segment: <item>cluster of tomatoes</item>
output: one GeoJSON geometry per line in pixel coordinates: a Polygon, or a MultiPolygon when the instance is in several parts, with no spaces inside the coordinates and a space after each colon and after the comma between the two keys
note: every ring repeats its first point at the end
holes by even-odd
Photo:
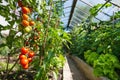
{"type": "Polygon", "coordinates": [[[22,47],[21,50],[21,54],[19,55],[20,63],[23,69],[28,69],[29,67],[29,63],[32,62],[32,58],[34,57],[35,53],[27,48],[26,47],[22,47]]]}
{"type": "Polygon", "coordinates": [[[29,15],[32,11],[32,9],[23,5],[22,3],[23,2],[19,0],[18,3],[18,4],[21,8],[22,12],[22,23],[21,23],[23,27],[25,32],[29,32],[32,31],[32,26],[36,25],[35,24],[35,23],[29,16],[29,15]]]}

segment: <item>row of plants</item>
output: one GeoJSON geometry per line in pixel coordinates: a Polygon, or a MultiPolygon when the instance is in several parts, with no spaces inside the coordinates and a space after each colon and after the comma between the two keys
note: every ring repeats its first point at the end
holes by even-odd
{"type": "MultiPolygon", "coordinates": [[[[9,74],[16,66],[20,67],[15,71],[17,72],[25,70],[29,72],[30,70],[34,71],[34,74],[30,74],[34,77],[31,77],[35,80],[48,80],[51,78],[57,80],[59,74],[59,70],[62,69],[63,65],[65,60],[63,55],[64,53],[63,49],[63,45],[66,45],[67,47],[67,42],[70,42],[70,35],[65,32],[64,31],[61,25],[60,19],[59,17],[63,14],[63,10],[62,6],[64,2],[65,1],[59,0],[56,1],[52,0],[4,0],[6,4],[2,4],[4,3],[1,1],[0,2],[0,7],[1,11],[0,15],[3,16],[8,23],[8,25],[4,26],[0,24],[0,37],[1,41],[0,46],[0,54],[6,57],[7,64],[5,70],[3,70],[5,73],[4,77],[3,75],[2,78],[3,80],[8,79],[9,74]],[[14,56],[15,60],[13,63],[13,67],[12,65],[9,69],[10,60],[10,56],[11,57],[14,56]],[[3,33],[1,32],[5,30],[9,30],[9,32],[5,37],[3,33]]],[[[14,76],[18,74],[13,75],[13,76],[15,80],[19,78],[14,76]]],[[[22,80],[26,79],[27,78],[23,77],[22,80]]],[[[27,79],[30,80],[32,79],[27,79]]]]}
{"type": "MultiPolygon", "coordinates": [[[[94,71],[94,74],[98,77],[103,76],[109,78],[111,80],[120,80],[120,57],[120,48],[119,50],[120,44],[120,21],[113,21],[116,23],[114,23],[110,21],[104,22],[106,21],[103,21],[98,24],[98,23],[85,22],[79,26],[74,27],[72,31],[71,32],[71,37],[72,35],[71,42],[74,44],[70,45],[70,50],[71,54],[75,55],[79,57],[89,64],[89,65],[93,67],[94,71]]],[[[118,13],[120,12],[116,12],[116,15],[120,14],[118,13]]],[[[118,17],[115,19],[117,20],[120,18],[118,17]]]]}

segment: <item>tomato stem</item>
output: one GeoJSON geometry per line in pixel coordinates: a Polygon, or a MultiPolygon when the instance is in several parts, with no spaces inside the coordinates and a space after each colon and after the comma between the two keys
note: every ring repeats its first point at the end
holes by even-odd
{"type": "Polygon", "coordinates": [[[14,64],[10,69],[11,70],[7,71],[6,75],[4,76],[3,80],[5,80],[5,79],[12,70],[16,65],[19,60],[19,57],[14,64]]]}

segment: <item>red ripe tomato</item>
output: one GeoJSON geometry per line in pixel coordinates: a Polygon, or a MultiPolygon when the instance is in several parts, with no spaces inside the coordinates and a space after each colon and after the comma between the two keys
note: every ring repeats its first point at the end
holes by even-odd
{"type": "Polygon", "coordinates": [[[22,20],[22,25],[25,27],[29,26],[29,22],[26,20],[22,20]]]}
{"type": "Polygon", "coordinates": [[[29,67],[29,65],[27,63],[26,65],[22,65],[23,70],[24,69],[28,69],[29,67]]]}
{"type": "Polygon", "coordinates": [[[30,9],[26,7],[22,7],[22,13],[26,14],[30,13],[30,9]]]}
{"type": "Polygon", "coordinates": [[[35,25],[35,22],[34,21],[30,21],[29,24],[31,26],[35,25]]]}
{"type": "Polygon", "coordinates": [[[24,65],[28,64],[28,59],[27,59],[23,58],[25,59],[20,59],[20,64],[24,66],[24,65]]]}
{"type": "Polygon", "coordinates": [[[23,14],[22,17],[23,20],[28,20],[29,18],[30,17],[26,14],[23,14]]]}
{"type": "Polygon", "coordinates": [[[32,62],[32,58],[28,58],[29,63],[32,62]]]}
{"type": "Polygon", "coordinates": [[[21,54],[19,55],[19,59],[27,59],[27,57],[25,55],[21,54]]]}
{"type": "Polygon", "coordinates": [[[22,47],[21,50],[21,54],[25,54],[24,55],[28,53],[29,51],[29,49],[25,47],[22,47]]]}
{"type": "Polygon", "coordinates": [[[28,53],[28,57],[32,58],[32,57],[36,54],[32,51],[28,53]]]}

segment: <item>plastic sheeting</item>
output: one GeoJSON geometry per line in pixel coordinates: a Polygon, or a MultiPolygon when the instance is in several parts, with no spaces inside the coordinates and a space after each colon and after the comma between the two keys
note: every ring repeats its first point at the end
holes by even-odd
{"type": "MultiPolygon", "coordinates": [[[[73,0],[67,0],[64,5],[64,7],[67,7],[65,8],[64,9],[65,16],[62,16],[61,19],[62,23],[63,21],[63,26],[66,27],[70,26],[73,27],[76,25],[80,24],[80,23],[88,18],[89,15],[90,17],[89,9],[98,4],[103,4],[108,0],[77,0],[76,7],[75,5],[74,11],[72,17],[70,21],[70,22],[69,26],[68,23],[70,15],[70,14],[72,7],[73,0]]],[[[110,6],[112,7],[107,8],[103,8],[99,11],[97,16],[94,17],[92,21],[95,22],[106,21],[110,19],[110,15],[111,17],[115,12],[120,11],[120,8],[114,5],[110,6]]],[[[120,0],[112,0],[109,2],[111,2],[119,6],[120,6],[120,0]]]]}

